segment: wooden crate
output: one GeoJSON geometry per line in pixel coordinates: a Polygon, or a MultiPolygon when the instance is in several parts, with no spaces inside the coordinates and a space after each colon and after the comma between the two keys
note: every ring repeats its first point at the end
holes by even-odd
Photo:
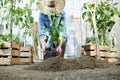
{"type": "MultiPolygon", "coordinates": [[[[105,60],[109,62],[114,62],[114,64],[117,60],[118,55],[116,47],[106,46],[101,45],[99,46],[100,50],[100,54],[101,60],[105,60]]],[[[89,45],[83,45],[82,48],[82,55],[90,56],[97,57],[98,56],[97,52],[97,48],[96,44],[93,44],[89,45]]]]}
{"type": "Polygon", "coordinates": [[[113,57],[109,58],[110,57],[103,57],[105,58],[101,57],[100,59],[104,61],[106,61],[110,63],[117,63],[118,62],[118,58],[113,57]]]}
{"type": "Polygon", "coordinates": [[[0,49],[0,54],[1,56],[4,55],[2,56],[7,55],[16,56],[20,56],[20,51],[12,48],[6,48],[4,49],[0,49]]]}
{"type": "Polygon", "coordinates": [[[11,58],[11,64],[16,65],[20,64],[20,57],[15,57],[11,58]]]}
{"type": "Polygon", "coordinates": [[[0,65],[5,65],[18,64],[20,63],[20,49],[19,51],[20,47],[19,44],[15,43],[17,42],[11,41],[8,41],[0,43],[0,65]]]}
{"type": "Polygon", "coordinates": [[[0,65],[11,65],[11,56],[0,56],[0,65]]]}
{"type": "Polygon", "coordinates": [[[18,49],[20,49],[20,45],[13,41],[8,41],[0,43],[0,48],[12,48],[20,50],[18,49]]]}
{"type": "Polygon", "coordinates": [[[20,57],[20,62],[21,64],[30,63],[32,62],[32,58],[30,57],[20,57]]]}
{"type": "Polygon", "coordinates": [[[10,55],[4,55],[0,56],[0,65],[15,65],[20,64],[20,57],[14,57],[10,55]]]}
{"type": "Polygon", "coordinates": [[[94,44],[90,45],[83,45],[82,48],[82,55],[91,56],[97,56],[96,45],[94,44]]]}
{"type": "Polygon", "coordinates": [[[20,60],[21,64],[27,63],[31,63],[33,61],[32,58],[33,57],[32,52],[32,48],[30,47],[21,47],[20,50],[20,60]]]}

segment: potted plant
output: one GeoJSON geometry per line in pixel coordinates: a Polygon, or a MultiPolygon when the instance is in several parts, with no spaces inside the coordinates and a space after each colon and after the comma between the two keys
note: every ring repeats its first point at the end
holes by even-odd
{"type": "MultiPolygon", "coordinates": [[[[5,44],[6,43],[5,41],[9,42],[10,40],[11,44],[11,48],[13,48],[13,43],[16,42],[19,46],[18,52],[20,50],[20,34],[21,30],[23,31],[24,29],[23,38],[26,39],[26,36],[30,35],[29,36],[33,33],[30,32],[32,32],[31,30],[33,29],[31,29],[33,22],[33,17],[31,15],[31,11],[30,7],[34,1],[35,0],[30,0],[29,3],[26,3],[24,8],[24,6],[18,6],[23,3],[23,0],[2,0],[1,2],[0,0],[1,5],[0,3],[1,6],[0,6],[3,11],[2,12],[3,16],[2,17],[2,23],[5,27],[6,28],[6,32],[5,34],[1,34],[0,36],[1,42],[2,40],[5,44]],[[18,30],[17,34],[14,35],[13,29],[16,28],[16,26],[18,30]]],[[[25,43],[25,39],[24,42],[24,46],[26,46],[25,43]]],[[[18,58],[21,56],[19,54],[19,57],[18,58]]],[[[14,54],[13,52],[12,54],[14,54]]],[[[20,53],[16,53],[18,54],[20,53]]]]}
{"type": "MultiPolygon", "coordinates": [[[[109,1],[107,0],[103,0],[105,1],[100,1],[100,4],[99,2],[96,8],[95,15],[96,13],[95,19],[96,17],[96,24],[98,33],[99,43],[100,45],[104,45],[111,46],[109,45],[115,46],[114,41],[114,37],[112,37],[113,39],[111,40],[108,38],[106,34],[109,34],[114,26],[115,22],[113,19],[114,14],[115,15],[118,15],[120,18],[120,12],[116,7],[118,3],[114,3],[110,0],[109,1]]],[[[92,29],[94,35],[95,32],[93,26],[92,16],[90,11],[88,10],[87,5],[92,12],[95,6],[93,5],[95,4],[89,4],[85,3],[83,7],[85,10],[85,11],[82,15],[83,19],[87,19],[85,21],[90,23],[91,27],[91,31],[92,29]]],[[[86,39],[87,44],[88,43],[95,43],[95,37],[93,36],[86,39]]]]}
{"type": "Polygon", "coordinates": [[[119,3],[113,3],[112,0],[103,0],[105,1],[101,1],[97,4],[99,5],[95,5],[95,2],[89,3],[84,3],[83,9],[85,10],[82,15],[82,16],[85,21],[90,23],[91,29],[93,33],[93,36],[92,37],[88,37],[86,40],[86,43],[91,43],[96,44],[96,37],[95,33],[99,34],[98,35],[98,44],[99,42],[98,46],[100,47],[96,47],[96,45],[89,45],[86,47],[85,45],[84,48],[86,51],[87,52],[88,50],[90,54],[94,53],[91,51],[94,51],[95,53],[95,54],[92,55],[96,56],[96,55],[96,51],[97,53],[99,50],[99,54],[97,56],[102,57],[100,56],[104,57],[102,56],[103,54],[105,58],[107,54],[107,56],[109,56],[111,55],[107,53],[110,53],[114,55],[113,52],[114,52],[116,56],[117,51],[115,47],[114,39],[113,35],[112,37],[111,35],[112,39],[111,41],[109,37],[108,39],[107,33],[108,35],[112,30],[114,26],[115,22],[113,19],[114,14],[115,15],[118,15],[120,18],[120,12],[117,8],[116,5],[119,3]],[[95,28],[94,26],[96,26],[96,30],[95,28]],[[94,15],[94,19],[93,17],[94,15]],[[88,49],[85,49],[86,48],[88,49]]]}
{"type": "Polygon", "coordinates": [[[11,36],[8,36],[12,38],[10,38],[12,42],[12,40],[13,40],[17,42],[18,43],[20,43],[19,37],[20,33],[20,30],[19,30],[17,35],[13,35],[13,28],[18,27],[20,28],[18,29],[23,29],[23,28],[25,29],[24,36],[25,39],[25,35],[29,33],[29,36],[31,31],[30,30],[33,22],[33,18],[31,16],[31,10],[29,8],[31,4],[32,4],[34,0],[30,0],[30,5],[28,4],[25,5],[25,7],[21,7],[17,4],[20,3],[24,2],[22,1],[24,0],[14,0],[8,1],[10,0],[3,0],[5,1],[0,1],[1,5],[1,9],[3,10],[2,13],[3,11],[2,22],[5,27],[6,27],[7,33],[7,34],[11,36]]]}

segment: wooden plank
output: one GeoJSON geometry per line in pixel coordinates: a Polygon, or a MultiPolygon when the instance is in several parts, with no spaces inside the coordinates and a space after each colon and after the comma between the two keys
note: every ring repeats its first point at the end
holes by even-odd
{"type": "Polygon", "coordinates": [[[20,56],[20,51],[19,50],[15,50],[10,48],[6,49],[0,49],[0,54],[1,56],[4,55],[2,56],[6,55],[19,56],[20,56]]]}
{"type": "MultiPolygon", "coordinates": [[[[101,51],[108,51],[109,49],[113,52],[117,52],[117,48],[115,47],[109,46],[99,45],[101,51]]],[[[84,45],[82,46],[82,50],[95,50],[96,48],[96,44],[91,44],[89,45],[84,45]]]]}
{"type": "Polygon", "coordinates": [[[20,57],[28,57],[32,56],[32,53],[30,52],[20,52],[20,57]]]}
{"type": "Polygon", "coordinates": [[[96,48],[96,44],[92,44],[84,46],[84,50],[86,51],[95,50],[96,48]]]}
{"type": "Polygon", "coordinates": [[[11,58],[11,64],[18,65],[16,64],[20,64],[20,58],[11,58]]]}
{"type": "Polygon", "coordinates": [[[32,62],[32,58],[28,57],[29,58],[20,58],[20,62],[23,63],[31,63],[32,62]]]}
{"type": "Polygon", "coordinates": [[[12,48],[19,49],[20,49],[20,45],[13,41],[12,42],[12,48]]]}
{"type": "Polygon", "coordinates": [[[1,57],[3,55],[11,55],[11,49],[10,48],[8,49],[0,49],[0,53],[1,57]]]}
{"type": "Polygon", "coordinates": [[[97,54],[95,50],[91,51],[86,51],[85,50],[84,55],[89,56],[96,56],[97,54]]]}
{"type": "Polygon", "coordinates": [[[106,61],[110,63],[117,63],[118,61],[118,59],[116,58],[101,58],[101,60],[106,61]]]}
{"type": "Polygon", "coordinates": [[[31,51],[31,47],[22,47],[21,46],[20,51],[31,51]]]}
{"type": "Polygon", "coordinates": [[[111,52],[117,52],[117,48],[116,47],[108,46],[100,45],[100,50],[104,50],[102,51],[107,50],[105,51],[111,50],[111,52]]]}
{"type": "Polygon", "coordinates": [[[10,65],[11,63],[11,59],[9,58],[0,58],[0,65],[10,65]]]}
{"type": "Polygon", "coordinates": [[[100,56],[102,57],[106,57],[111,58],[109,57],[113,58],[117,57],[116,58],[118,57],[118,53],[112,52],[108,53],[110,52],[100,52],[100,56]]]}
{"type": "MultiPolygon", "coordinates": [[[[104,52],[100,51],[100,56],[103,57],[116,57],[117,58],[118,57],[118,53],[114,52],[109,52],[111,53],[107,52],[104,52]]],[[[96,51],[92,50],[94,51],[85,51],[84,50],[83,55],[90,56],[97,56],[97,55],[96,51]]]]}
{"type": "Polygon", "coordinates": [[[11,41],[6,41],[1,43],[1,48],[10,48],[11,46],[11,41]]]}
{"type": "Polygon", "coordinates": [[[13,41],[4,41],[6,42],[2,42],[0,48],[11,48],[20,49],[20,45],[13,41]]]}
{"type": "Polygon", "coordinates": [[[1,43],[0,41],[0,49],[4,47],[4,43],[1,43]]]}
{"type": "Polygon", "coordinates": [[[13,50],[12,48],[11,55],[14,56],[18,56],[19,58],[20,54],[20,51],[18,50],[13,50]]]}

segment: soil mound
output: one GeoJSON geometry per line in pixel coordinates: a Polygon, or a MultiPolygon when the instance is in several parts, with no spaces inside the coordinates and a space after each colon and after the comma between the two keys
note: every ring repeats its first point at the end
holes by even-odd
{"type": "Polygon", "coordinates": [[[26,69],[32,70],[36,70],[51,71],[58,71],[71,70],[82,69],[86,69],[87,67],[87,69],[102,68],[108,68],[110,66],[109,63],[101,61],[102,60],[97,60],[94,58],[86,56],[83,56],[79,58],[70,60],[62,58],[63,57],[57,57],[59,56],[55,57],[52,57],[48,59],[43,62],[36,63],[32,65],[31,65],[26,69]]]}

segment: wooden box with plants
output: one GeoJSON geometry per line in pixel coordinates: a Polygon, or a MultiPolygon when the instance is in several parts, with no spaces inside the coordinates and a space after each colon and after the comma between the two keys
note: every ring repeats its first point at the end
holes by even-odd
{"type": "MultiPolygon", "coordinates": [[[[99,45],[99,47],[100,59],[106,61],[115,63],[116,62],[117,62],[118,53],[117,52],[117,48],[115,47],[109,46],[99,45]]],[[[97,52],[98,54],[97,49],[97,45],[95,44],[91,44],[87,45],[83,45],[82,48],[82,55],[89,56],[97,58],[98,57],[97,52]]]]}
{"type": "Polygon", "coordinates": [[[17,42],[11,41],[3,41],[5,42],[1,42],[0,45],[0,65],[5,65],[18,64],[20,63],[20,50],[19,52],[20,47],[19,44],[15,43],[17,42]]]}
{"type": "Polygon", "coordinates": [[[118,53],[117,55],[117,50],[115,46],[114,34],[111,35],[111,32],[114,26],[115,22],[113,19],[114,14],[115,15],[118,15],[120,18],[120,12],[116,7],[116,5],[119,3],[115,3],[111,0],[108,0],[100,1],[98,4],[96,0],[95,1],[95,2],[88,3],[84,3],[83,9],[85,10],[82,15],[82,16],[85,21],[86,22],[90,23],[91,29],[92,33],[93,31],[93,36],[89,37],[86,38],[86,44],[90,44],[88,45],[86,45],[82,46],[82,53],[85,55],[93,56],[97,56],[99,59],[102,58],[102,60],[106,60],[110,62],[115,62],[117,61],[118,53]]]}
{"type": "Polygon", "coordinates": [[[20,50],[20,63],[23,64],[29,63],[33,62],[32,57],[33,59],[32,48],[33,47],[21,47],[20,50]]]}
{"type": "Polygon", "coordinates": [[[31,29],[33,21],[33,17],[31,16],[32,12],[30,8],[30,7],[32,4],[34,0],[30,0],[29,2],[31,3],[26,3],[25,5],[21,7],[19,4],[23,3],[23,0],[5,0],[1,1],[2,3],[2,5],[0,7],[2,10],[1,15],[2,13],[2,18],[1,23],[5,28],[4,34],[0,34],[0,38],[1,46],[2,46],[1,49],[1,53],[0,53],[1,55],[0,60],[1,58],[0,62],[1,64],[5,62],[5,64],[19,64],[20,62],[20,46],[19,46],[21,42],[20,39],[20,35],[21,31],[24,31],[23,36],[25,38],[27,37],[25,36],[31,35],[31,29]],[[16,28],[19,30],[14,30],[16,28]],[[6,62],[7,61],[9,62],[6,62]]]}

